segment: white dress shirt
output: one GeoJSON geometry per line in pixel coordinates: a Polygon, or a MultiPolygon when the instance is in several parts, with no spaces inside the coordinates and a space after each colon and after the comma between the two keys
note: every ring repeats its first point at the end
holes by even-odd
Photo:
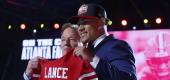
{"type": "MultiPolygon", "coordinates": [[[[96,68],[98,63],[99,63],[100,58],[99,57],[95,55],[93,58],[92,62],[90,62],[90,63],[94,69],[96,68]]],[[[93,45],[94,49],[103,39],[104,41],[104,39],[106,36],[106,34],[104,34],[102,35],[96,39],[93,43],[94,47],[93,45]]]]}

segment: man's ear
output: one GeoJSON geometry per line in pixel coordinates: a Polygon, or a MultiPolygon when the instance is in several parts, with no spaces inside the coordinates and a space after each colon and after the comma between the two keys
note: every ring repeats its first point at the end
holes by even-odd
{"type": "Polygon", "coordinates": [[[104,18],[100,18],[100,20],[98,22],[98,30],[103,29],[103,27],[105,24],[105,19],[104,18]]]}
{"type": "Polygon", "coordinates": [[[102,26],[106,24],[106,19],[105,18],[101,18],[101,24],[102,26]]]}

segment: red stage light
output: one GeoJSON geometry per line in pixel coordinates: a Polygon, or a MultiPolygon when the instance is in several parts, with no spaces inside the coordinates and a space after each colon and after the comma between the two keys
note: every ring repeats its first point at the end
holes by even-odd
{"type": "Polygon", "coordinates": [[[26,27],[26,25],[25,24],[21,24],[20,27],[20,29],[24,30],[26,27]]]}
{"type": "Polygon", "coordinates": [[[58,23],[55,23],[54,25],[54,29],[59,29],[59,27],[60,27],[58,23]]]}

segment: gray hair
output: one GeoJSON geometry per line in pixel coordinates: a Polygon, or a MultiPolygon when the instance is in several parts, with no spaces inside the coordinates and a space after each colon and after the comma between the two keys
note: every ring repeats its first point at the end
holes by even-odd
{"type": "Polygon", "coordinates": [[[74,25],[70,23],[65,23],[64,25],[63,23],[61,30],[61,35],[65,29],[70,28],[76,31],[77,31],[77,29],[78,25],[74,25]]]}

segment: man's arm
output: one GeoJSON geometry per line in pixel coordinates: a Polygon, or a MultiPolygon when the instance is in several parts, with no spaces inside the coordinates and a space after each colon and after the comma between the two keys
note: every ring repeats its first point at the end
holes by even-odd
{"type": "Polygon", "coordinates": [[[22,80],[30,80],[31,79],[33,75],[33,71],[34,69],[38,69],[39,67],[39,60],[44,58],[40,57],[36,57],[34,58],[30,60],[29,60],[26,70],[23,74],[23,76],[22,80]]]}
{"type": "Polygon", "coordinates": [[[134,62],[135,62],[134,57],[132,53],[132,51],[128,44],[125,42],[119,41],[115,43],[115,42],[110,41],[103,45],[102,46],[96,53],[91,52],[88,48],[82,47],[77,47],[74,52],[76,55],[81,57],[85,60],[89,61],[93,67],[94,67],[97,74],[99,78],[99,79],[106,80],[137,80],[136,77],[136,72],[134,62]]]}
{"type": "Polygon", "coordinates": [[[100,60],[98,64],[97,65],[96,69],[95,69],[97,74],[99,77],[100,78],[104,80],[136,80],[136,72],[134,63],[134,59],[131,48],[130,48],[126,42],[123,42],[119,41],[115,44],[114,45],[115,41],[114,43],[110,42],[106,43],[96,54],[97,54],[98,57],[99,55],[100,60]],[[113,45],[110,45],[111,44],[113,45]]]}
{"type": "Polygon", "coordinates": [[[23,74],[23,76],[22,80],[30,80],[32,78],[30,77],[26,74],[26,73],[25,71],[23,74]]]}

